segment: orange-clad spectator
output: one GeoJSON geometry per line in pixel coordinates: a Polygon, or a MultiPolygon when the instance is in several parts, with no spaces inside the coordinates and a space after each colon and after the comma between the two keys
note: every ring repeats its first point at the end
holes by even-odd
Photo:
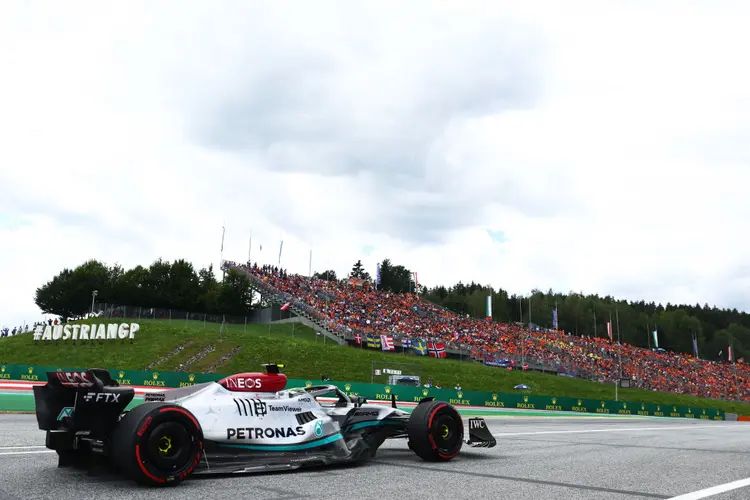
{"type": "Polygon", "coordinates": [[[631,379],[631,386],[655,391],[670,392],[719,399],[750,401],[750,367],[696,359],[688,355],[656,351],[624,344],[620,345],[603,338],[576,337],[558,332],[532,330],[520,324],[495,323],[485,319],[465,318],[424,300],[414,294],[396,294],[375,290],[368,286],[352,286],[347,281],[331,282],[290,274],[276,267],[240,266],[230,264],[243,269],[266,289],[301,308],[332,330],[346,335],[389,334],[398,339],[444,340],[449,348],[459,348],[479,359],[488,360],[508,358],[512,365],[530,363],[547,366],[572,376],[605,382],[613,382],[619,378],[620,366],[623,377],[631,379]]]}

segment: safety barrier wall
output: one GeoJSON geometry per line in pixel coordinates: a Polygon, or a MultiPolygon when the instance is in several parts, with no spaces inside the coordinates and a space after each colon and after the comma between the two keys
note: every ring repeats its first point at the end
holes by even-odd
{"type": "MultiPolygon", "coordinates": [[[[332,381],[327,383],[334,384],[347,394],[363,396],[369,400],[390,401],[393,394],[400,403],[415,403],[425,397],[432,397],[459,406],[561,411],[598,414],[632,415],[717,420],[726,420],[725,412],[719,409],[604,400],[522,394],[493,393],[476,391],[381,385],[377,384],[332,381]]],[[[122,385],[159,388],[176,388],[222,379],[226,374],[196,374],[185,372],[163,372],[128,370],[110,370],[111,376],[122,385]]],[[[83,370],[82,368],[18,365],[2,365],[0,369],[0,380],[17,380],[31,382],[46,382],[46,372],[83,370]]],[[[323,383],[319,381],[296,379],[289,379],[287,387],[318,385],[323,383]]]]}

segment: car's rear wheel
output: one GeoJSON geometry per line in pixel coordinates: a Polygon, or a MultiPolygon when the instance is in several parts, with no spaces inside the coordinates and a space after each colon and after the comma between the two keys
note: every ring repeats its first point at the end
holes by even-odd
{"type": "Polygon", "coordinates": [[[174,486],[180,483],[192,473],[200,460],[202,452],[202,431],[196,418],[187,409],[168,403],[144,403],[125,414],[113,434],[112,451],[114,460],[126,475],[142,484],[154,486],[174,486]]]}
{"type": "Polygon", "coordinates": [[[408,427],[409,448],[426,461],[447,461],[457,456],[462,447],[464,434],[463,422],[458,412],[450,404],[439,401],[431,401],[426,403],[419,404],[414,410],[410,416],[408,427]]]}

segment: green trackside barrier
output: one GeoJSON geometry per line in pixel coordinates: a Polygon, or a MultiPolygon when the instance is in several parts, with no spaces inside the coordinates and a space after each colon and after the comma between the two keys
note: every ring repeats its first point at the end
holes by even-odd
{"type": "MultiPolygon", "coordinates": [[[[711,420],[725,420],[725,415],[723,410],[682,406],[670,406],[654,404],[571,398],[567,397],[541,396],[521,394],[490,393],[475,391],[456,391],[452,389],[433,389],[397,386],[387,386],[360,383],[332,382],[348,394],[360,395],[372,400],[390,400],[393,393],[399,402],[418,402],[421,398],[431,396],[448,402],[455,405],[494,408],[506,408],[532,410],[546,410],[604,414],[691,418],[711,420]]],[[[295,380],[293,385],[298,385],[295,380]]]]}
{"type": "MultiPolygon", "coordinates": [[[[441,389],[333,381],[328,383],[334,384],[347,394],[363,396],[369,400],[390,401],[393,394],[399,402],[417,402],[423,398],[431,396],[458,406],[535,410],[546,410],[601,414],[649,416],[714,420],[725,420],[725,411],[717,409],[604,400],[598,400],[524,394],[491,393],[476,391],[458,391],[451,389],[441,389]]],[[[166,372],[131,370],[110,370],[111,376],[122,385],[171,388],[183,387],[205,382],[217,381],[227,374],[197,374],[186,372],[166,372]]],[[[1,365],[0,370],[0,380],[17,380],[35,382],[45,382],[47,372],[81,370],[81,368],[17,365],[1,365]]],[[[289,387],[319,385],[321,381],[289,379],[289,387]]]]}

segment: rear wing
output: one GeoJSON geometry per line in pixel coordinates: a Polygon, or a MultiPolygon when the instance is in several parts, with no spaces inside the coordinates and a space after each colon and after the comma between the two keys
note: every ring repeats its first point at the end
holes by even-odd
{"type": "Polygon", "coordinates": [[[107,370],[99,369],[89,369],[82,371],[60,371],[47,373],[47,384],[33,387],[37,420],[40,430],[49,430],[66,429],[74,431],[90,431],[96,434],[104,434],[116,423],[119,416],[134,398],[135,390],[129,387],[120,387],[117,381],[113,379],[107,370]]]}
{"type": "Polygon", "coordinates": [[[72,371],[66,372],[62,371],[52,372],[47,372],[48,385],[57,388],[95,388],[101,390],[105,387],[118,387],[119,383],[111,377],[110,373],[104,369],[90,369],[83,371],[72,371]]]}

